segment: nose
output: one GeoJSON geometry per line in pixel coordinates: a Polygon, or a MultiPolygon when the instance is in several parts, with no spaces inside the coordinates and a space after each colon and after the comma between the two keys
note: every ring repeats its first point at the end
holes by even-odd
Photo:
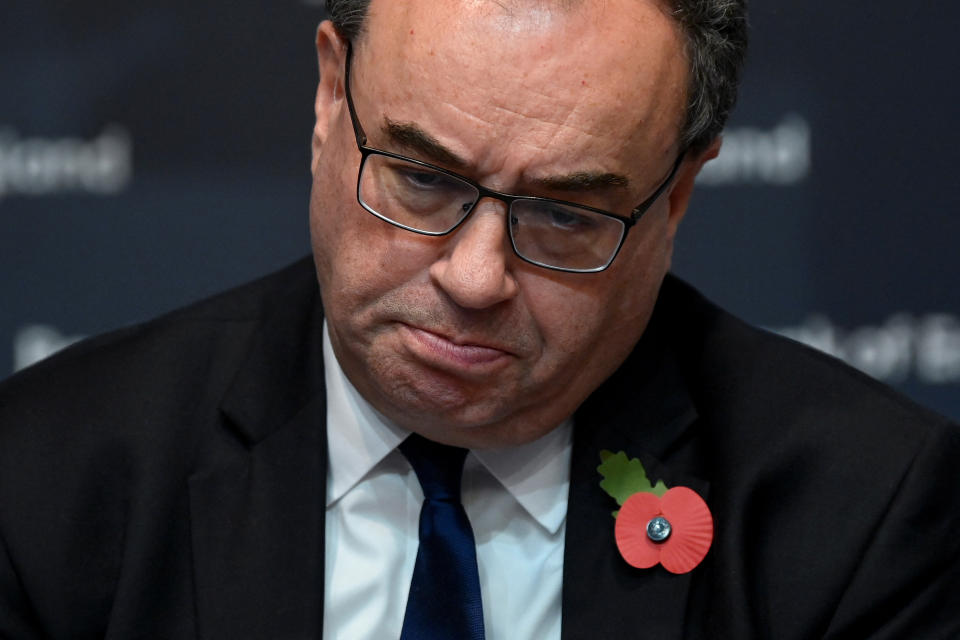
{"type": "Polygon", "coordinates": [[[490,307],[514,297],[518,292],[518,285],[508,265],[513,256],[504,220],[506,205],[489,201],[476,204],[477,208],[463,225],[448,238],[449,248],[429,267],[432,280],[459,305],[466,308],[481,309],[490,307]]]}

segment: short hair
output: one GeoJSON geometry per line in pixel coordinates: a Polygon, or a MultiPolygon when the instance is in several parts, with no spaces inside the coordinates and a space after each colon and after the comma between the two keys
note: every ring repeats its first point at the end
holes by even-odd
{"type": "MultiPolygon", "coordinates": [[[[682,147],[696,153],[706,149],[721,133],[736,101],[740,79],[748,42],[747,13],[747,0],[660,0],[667,3],[686,37],[686,54],[690,65],[687,103],[685,119],[680,138],[682,147]]],[[[345,38],[354,43],[363,32],[370,0],[326,0],[327,11],[338,32],[345,38]]]]}

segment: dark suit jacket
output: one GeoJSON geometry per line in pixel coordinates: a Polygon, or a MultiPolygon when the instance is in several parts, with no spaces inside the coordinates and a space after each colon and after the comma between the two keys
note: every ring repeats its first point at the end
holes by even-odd
{"type": "MultiPolygon", "coordinates": [[[[576,415],[564,572],[563,638],[960,638],[960,435],[955,427],[828,357],[750,328],[671,277],[665,284],[651,325],[627,363],[586,401],[576,415]],[[651,476],[696,489],[709,503],[717,526],[713,547],[701,566],[685,576],[631,568],[618,556],[613,535],[612,501],[599,487],[599,450],[622,450],[643,460],[651,476]]],[[[137,327],[85,342],[0,385],[0,635],[4,638],[320,638],[322,626],[326,444],[321,338],[322,312],[311,262],[305,261],[268,278],[137,327]]]]}

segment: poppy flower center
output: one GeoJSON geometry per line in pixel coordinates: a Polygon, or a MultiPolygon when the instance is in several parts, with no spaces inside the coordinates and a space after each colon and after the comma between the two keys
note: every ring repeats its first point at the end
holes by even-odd
{"type": "Polygon", "coordinates": [[[672,528],[670,522],[662,516],[658,516],[651,519],[646,526],[647,537],[654,542],[660,543],[666,540],[671,534],[672,528]]]}

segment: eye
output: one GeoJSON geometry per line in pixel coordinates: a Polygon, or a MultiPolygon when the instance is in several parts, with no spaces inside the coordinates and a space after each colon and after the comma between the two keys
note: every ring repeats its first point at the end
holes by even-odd
{"type": "Polygon", "coordinates": [[[407,166],[398,168],[396,170],[404,181],[412,188],[422,189],[426,190],[447,189],[454,187],[456,183],[447,176],[440,173],[420,168],[407,166]]]}
{"type": "Polygon", "coordinates": [[[576,225],[579,221],[580,216],[577,216],[570,212],[559,208],[553,208],[546,212],[551,223],[558,226],[569,226],[576,225]]]}
{"type": "Polygon", "coordinates": [[[543,209],[544,222],[555,228],[563,230],[582,230],[595,226],[594,220],[588,213],[575,210],[560,206],[550,206],[543,209]]]}
{"type": "Polygon", "coordinates": [[[589,234],[602,227],[604,221],[591,211],[561,204],[557,202],[545,201],[522,200],[514,203],[512,210],[514,215],[512,224],[525,226],[529,229],[537,229],[539,233],[560,233],[574,235],[589,234]]]}

